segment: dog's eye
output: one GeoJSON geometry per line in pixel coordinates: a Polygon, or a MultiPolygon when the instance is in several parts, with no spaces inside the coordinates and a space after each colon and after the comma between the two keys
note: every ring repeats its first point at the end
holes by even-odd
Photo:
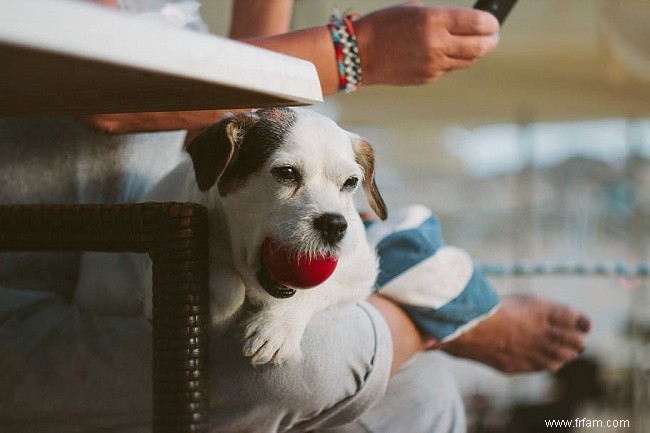
{"type": "Polygon", "coordinates": [[[351,177],[350,177],[345,181],[343,185],[343,189],[348,190],[355,189],[358,183],[358,178],[354,176],[353,176],[351,177]]]}
{"type": "Polygon", "coordinates": [[[281,167],[276,167],[271,170],[272,175],[277,179],[281,181],[299,182],[300,176],[298,171],[296,168],[289,166],[279,166],[281,167]]]}

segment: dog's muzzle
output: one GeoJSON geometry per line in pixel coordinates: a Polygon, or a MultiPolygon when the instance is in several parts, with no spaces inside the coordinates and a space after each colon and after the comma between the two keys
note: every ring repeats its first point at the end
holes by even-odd
{"type": "Polygon", "coordinates": [[[324,213],[313,220],[313,226],[327,244],[334,247],[345,235],[348,225],[347,221],[344,216],[338,213],[324,213]]]}

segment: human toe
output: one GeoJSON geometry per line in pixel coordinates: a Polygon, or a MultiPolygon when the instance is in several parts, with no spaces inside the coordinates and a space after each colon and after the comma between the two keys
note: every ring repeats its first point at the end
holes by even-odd
{"type": "Polygon", "coordinates": [[[577,321],[577,328],[585,334],[590,332],[591,328],[591,320],[586,316],[581,314],[577,321]]]}
{"type": "Polygon", "coordinates": [[[549,342],[552,346],[560,348],[565,348],[573,351],[579,354],[585,350],[586,342],[586,334],[579,331],[554,327],[549,330],[549,342]]]}
{"type": "Polygon", "coordinates": [[[586,315],[570,307],[558,304],[549,304],[549,320],[552,325],[563,328],[577,330],[580,332],[585,334],[589,332],[591,327],[591,321],[586,315]]]}

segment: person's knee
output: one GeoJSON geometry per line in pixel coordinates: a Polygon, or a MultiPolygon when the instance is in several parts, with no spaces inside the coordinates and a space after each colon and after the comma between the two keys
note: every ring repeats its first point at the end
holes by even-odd
{"type": "MultiPolygon", "coordinates": [[[[379,313],[365,307],[355,305],[338,309],[332,309],[314,317],[308,326],[301,344],[302,357],[290,358],[280,365],[251,366],[250,361],[241,354],[241,341],[236,335],[228,334],[211,342],[211,396],[214,416],[220,419],[229,419],[233,417],[233,407],[250,415],[248,419],[264,419],[268,422],[303,430],[337,425],[352,421],[381,398],[384,392],[390,369],[392,348],[387,342],[390,335],[387,326],[376,317],[379,313]]],[[[248,430],[238,425],[237,431],[248,430]]]]}
{"type": "Polygon", "coordinates": [[[432,352],[427,352],[415,357],[409,362],[391,379],[385,396],[378,404],[361,417],[361,421],[372,433],[394,432],[425,433],[462,432],[466,430],[465,410],[456,382],[438,355],[432,352]]]}

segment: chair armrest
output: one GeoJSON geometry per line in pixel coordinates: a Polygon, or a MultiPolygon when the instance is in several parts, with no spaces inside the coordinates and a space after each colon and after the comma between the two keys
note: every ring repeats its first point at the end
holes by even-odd
{"type": "Polygon", "coordinates": [[[195,203],[144,203],[112,205],[0,205],[0,251],[92,251],[149,253],[153,263],[153,432],[202,432],[208,429],[209,388],[208,365],[208,334],[209,312],[207,280],[208,276],[207,210],[195,203]]]}

